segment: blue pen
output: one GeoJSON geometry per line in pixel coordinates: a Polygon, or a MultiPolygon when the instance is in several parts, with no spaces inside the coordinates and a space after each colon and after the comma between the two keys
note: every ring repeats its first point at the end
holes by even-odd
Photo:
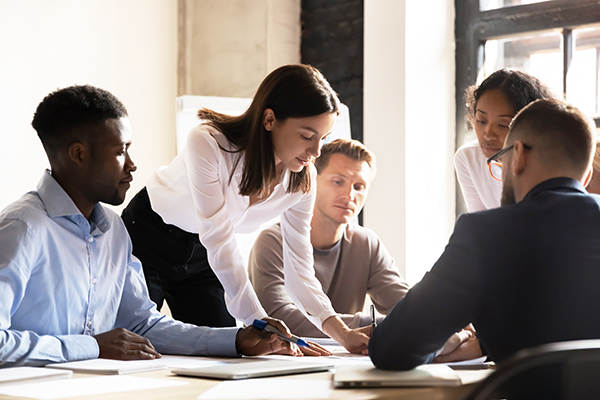
{"type": "Polygon", "coordinates": [[[294,343],[301,347],[310,348],[309,344],[302,339],[294,335],[290,337],[285,336],[281,331],[271,325],[268,324],[267,321],[255,319],[252,325],[256,328],[262,331],[265,331],[277,334],[281,339],[294,343]]]}

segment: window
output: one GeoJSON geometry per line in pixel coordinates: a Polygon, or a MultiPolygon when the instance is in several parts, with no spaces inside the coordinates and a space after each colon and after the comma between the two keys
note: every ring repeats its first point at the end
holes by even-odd
{"type": "Polygon", "coordinates": [[[543,2],[548,0],[479,0],[479,6],[481,11],[483,11],[511,6],[527,4],[543,2]]]}
{"type": "MultiPolygon", "coordinates": [[[[584,0],[455,0],[456,14],[456,55],[457,147],[474,138],[467,128],[463,95],[468,86],[481,81],[495,70],[505,67],[519,68],[541,79],[558,95],[562,95],[596,121],[596,126],[600,128],[600,2],[584,0]]],[[[457,193],[457,215],[465,211],[462,195],[457,193]]]]}

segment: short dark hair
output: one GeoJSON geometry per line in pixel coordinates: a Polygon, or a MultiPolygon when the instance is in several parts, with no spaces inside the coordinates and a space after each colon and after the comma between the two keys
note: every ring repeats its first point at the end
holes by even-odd
{"type": "Polygon", "coordinates": [[[92,126],[110,119],[116,119],[127,116],[127,111],[124,105],[112,94],[106,90],[88,85],[72,86],[57,90],[46,96],[38,106],[32,121],[32,126],[36,131],[50,159],[64,146],[75,140],[85,139],[76,136],[76,129],[83,127],[92,126]]]}
{"type": "Polygon", "coordinates": [[[539,151],[543,160],[547,160],[548,168],[556,167],[577,173],[585,173],[591,165],[595,140],[595,125],[585,114],[575,107],[563,101],[556,99],[541,99],[531,103],[520,111],[513,119],[507,141],[507,145],[513,143],[517,140],[521,140],[539,151]]]}
{"type": "Polygon", "coordinates": [[[535,77],[522,71],[509,69],[501,69],[494,72],[479,85],[473,85],[467,88],[465,92],[465,99],[467,110],[467,120],[471,127],[474,125],[477,103],[483,94],[488,91],[497,89],[502,91],[513,108],[517,112],[533,101],[544,98],[554,98],[555,96],[551,90],[543,83],[535,77]]]}
{"type": "Polygon", "coordinates": [[[371,177],[373,177],[376,170],[375,157],[372,152],[368,150],[364,144],[357,140],[337,139],[329,143],[323,145],[321,149],[321,155],[314,160],[314,163],[318,173],[319,174],[326,168],[332,155],[337,154],[341,154],[346,156],[355,161],[362,162],[366,162],[369,166],[371,170],[371,177]]]}
{"type": "MultiPolygon", "coordinates": [[[[275,159],[271,135],[263,126],[263,117],[265,109],[271,109],[277,120],[281,122],[289,118],[313,117],[326,113],[338,113],[340,105],[337,95],[321,72],[310,65],[293,64],[279,67],[270,73],[261,83],[247,111],[239,116],[231,116],[204,109],[198,110],[198,117],[221,131],[226,137],[244,156],[243,172],[240,187],[240,194],[248,196],[255,195],[267,196],[269,192],[269,183],[276,177],[275,159]]],[[[292,172],[288,192],[302,191],[306,193],[310,190],[310,177],[308,167],[299,172],[292,172]]]]}

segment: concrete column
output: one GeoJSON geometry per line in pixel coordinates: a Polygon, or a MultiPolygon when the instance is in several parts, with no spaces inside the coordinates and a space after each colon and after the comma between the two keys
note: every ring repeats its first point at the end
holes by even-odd
{"type": "Polygon", "coordinates": [[[377,156],[378,171],[366,204],[365,225],[377,232],[396,261],[401,272],[410,283],[417,283],[426,271],[431,268],[443,251],[454,224],[455,212],[455,183],[453,163],[455,129],[454,76],[454,5],[453,0],[434,0],[427,2],[388,0],[365,0],[364,142],[377,156]]]}
{"type": "Polygon", "coordinates": [[[252,97],[259,84],[268,73],[281,65],[300,62],[300,0],[179,0],[179,18],[178,95],[198,95],[240,97],[252,97]]]}

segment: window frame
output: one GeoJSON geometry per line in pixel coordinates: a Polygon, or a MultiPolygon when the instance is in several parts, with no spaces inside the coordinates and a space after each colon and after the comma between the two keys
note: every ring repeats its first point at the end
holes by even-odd
{"type": "MultiPolygon", "coordinates": [[[[587,0],[554,0],[531,4],[510,6],[480,12],[480,0],[455,0],[456,78],[456,150],[465,142],[469,132],[465,117],[464,92],[467,87],[476,83],[478,74],[484,63],[484,49],[486,41],[530,34],[552,30],[562,30],[563,38],[563,92],[566,88],[566,77],[574,48],[573,29],[600,24],[600,2],[587,0]]],[[[462,195],[458,189],[456,194],[457,216],[466,211],[462,195]]],[[[595,117],[596,127],[600,127],[600,117],[595,117]]]]}

